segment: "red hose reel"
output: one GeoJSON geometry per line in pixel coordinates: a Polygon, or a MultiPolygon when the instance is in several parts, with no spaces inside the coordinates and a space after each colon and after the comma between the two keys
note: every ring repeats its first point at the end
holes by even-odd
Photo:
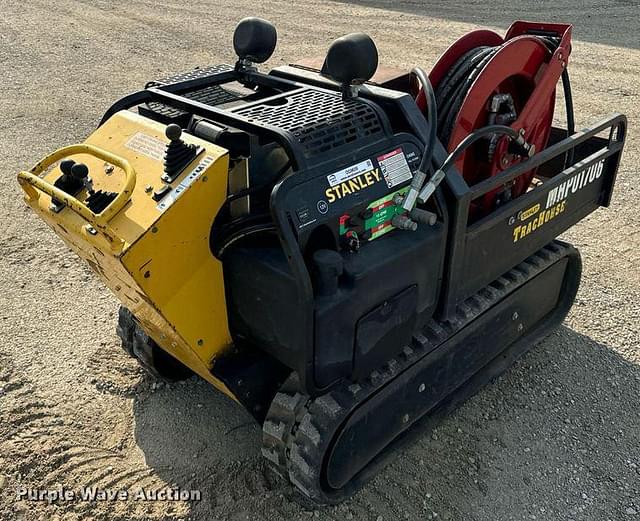
{"type": "MultiPolygon", "coordinates": [[[[438,104],[439,112],[444,104],[452,113],[443,117],[449,124],[439,123],[438,133],[449,153],[467,136],[475,130],[496,122],[511,126],[539,151],[546,146],[550,135],[555,105],[555,89],[567,64],[571,48],[571,25],[516,21],[508,30],[504,39],[493,31],[485,30],[472,31],[455,42],[439,59],[429,75],[434,90],[444,96],[438,104]],[[470,87],[444,92],[449,85],[460,85],[465,80],[470,87]],[[476,64],[467,77],[463,77],[466,72],[462,67],[474,60],[476,64]],[[452,93],[460,97],[457,104],[450,99],[452,93]]],[[[483,140],[465,150],[455,164],[467,183],[473,185],[496,174],[525,159],[510,152],[508,138],[497,136],[490,140],[483,140]]],[[[527,191],[535,174],[533,170],[519,177],[510,187],[489,193],[472,203],[471,216],[476,219],[489,213],[505,199],[515,198],[527,191]]],[[[421,110],[426,111],[425,94],[421,89],[416,99],[421,110]]]]}

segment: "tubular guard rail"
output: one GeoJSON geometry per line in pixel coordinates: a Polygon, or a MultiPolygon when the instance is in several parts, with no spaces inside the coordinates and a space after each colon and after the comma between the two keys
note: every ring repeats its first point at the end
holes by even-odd
{"type": "Polygon", "coordinates": [[[120,238],[109,225],[109,221],[129,202],[136,184],[136,172],[127,160],[95,146],[86,144],[76,144],[61,148],[48,155],[31,168],[29,172],[23,171],[18,174],[18,181],[25,193],[28,200],[34,202],[38,200],[42,192],[58,200],[86,221],[94,229],[102,233],[111,244],[112,250],[117,251],[124,246],[124,239],[120,238]],[[101,212],[96,214],[81,201],[58,188],[41,177],[41,174],[58,161],[77,154],[87,154],[116,166],[123,170],[125,174],[125,180],[124,185],[114,200],[101,212]]]}
{"type": "MultiPolygon", "coordinates": [[[[537,153],[527,160],[510,167],[502,172],[475,185],[469,186],[455,168],[447,172],[447,185],[453,198],[449,269],[446,275],[444,316],[450,316],[457,305],[474,292],[551,241],[600,206],[609,206],[617,170],[625,140],[627,125],[626,116],[615,113],[591,127],[560,140],[537,153]],[[573,211],[562,215],[543,228],[524,243],[520,240],[516,248],[511,238],[510,223],[519,212],[525,212],[538,203],[542,204],[548,193],[596,164],[602,164],[602,175],[598,181],[596,193],[584,191],[576,195],[577,200],[573,211]],[[470,205],[472,201],[516,179],[531,170],[550,166],[550,175],[537,187],[501,206],[487,216],[475,222],[469,222],[470,205]],[[562,159],[566,154],[588,145],[589,151],[581,156],[577,156],[575,163],[563,167],[562,159]],[[500,251],[501,255],[488,260],[481,256],[489,251],[500,251]],[[491,269],[480,271],[471,268],[480,261],[491,269]],[[607,138],[597,136],[608,132],[607,138]]],[[[446,155],[442,149],[440,155],[446,155]]]]}

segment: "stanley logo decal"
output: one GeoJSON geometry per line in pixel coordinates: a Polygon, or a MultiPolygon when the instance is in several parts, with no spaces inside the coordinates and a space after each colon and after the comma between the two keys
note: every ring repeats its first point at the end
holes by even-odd
{"type": "Polygon", "coordinates": [[[519,217],[521,221],[525,221],[529,218],[534,215],[540,210],[541,206],[539,203],[532,207],[522,212],[521,213],[519,217]]]}
{"type": "Polygon", "coordinates": [[[381,180],[381,176],[378,167],[372,170],[358,175],[350,179],[346,180],[327,189],[326,188],[325,194],[329,204],[341,199],[344,197],[359,191],[365,189],[381,180]]]}

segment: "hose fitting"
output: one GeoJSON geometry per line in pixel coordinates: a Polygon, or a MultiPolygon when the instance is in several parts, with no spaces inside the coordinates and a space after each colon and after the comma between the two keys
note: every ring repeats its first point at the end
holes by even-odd
{"type": "Polygon", "coordinates": [[[405,215],[398,214],[393,217],[390,223],[395,227],[402,230],[411,231],[416,231],[418,226],[417,223],[410,218],[405,215]]]}
{"type": "Polygon", "coordinates": [[[422,186],[425,181],[426,177],[426,173],[420,170],[417,170],[414,175],[410,186],[404,198],[403,198],[401,206],[404,211],[410,212],[414,208],[422,186]]]}
{"type": "Polygon", "coordinates": [[[511,151],[516,154],[528,158],[532,157],[535,153],[535,145],[533,144],[527,143],[524,137],[524,130],[521,130],[518,135],[518,137],[511,141],[510,146],[511,151]]]}
{"type": "Polygon", "coordinates": [[[414,208],[409,214],[410,218],[418,223],[430,226],[434,226],[437,221],[437,215],[432,212],[418,208],[414,208]]]}
{"type": "Polygon", "coordinates": [[[438,169],[431,178],[424,186],[418,197],[419,201],[422,203],[426,202],[433,194],[440,183],[445,177],[445,173],[442,169],[438,169]]]}

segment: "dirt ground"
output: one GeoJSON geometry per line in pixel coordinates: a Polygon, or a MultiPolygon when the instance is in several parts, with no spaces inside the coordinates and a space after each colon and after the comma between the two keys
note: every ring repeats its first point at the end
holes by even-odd
{"type": "Polygon", "coordinates": [[[640,149],[636,128],[640,104],[640,32],[637,2],[608,1],[480,2],[325,2],[129,0],[125,1],[0,0],[0,130],[2,151],[0,209],[0,520],[144,519],[317,519],[572,520],[640,520],[640,229],[637,216],[640,149]],[[115,333],[117,302],[51,232],[25,208],[14,175],[54,148],[83,140],[112,101],[156,77],[202,65],[232,61],[231,36],[236,21],[249,14],[270,18],[278,27],[280,44],[270,66],[324,53],[331,39],[355,30],[370,32],[379,46],[382,63],[406,67],[418,64],[427,68],[458,36],[480,25],[505,29],[511,19],[534,17],[575,23],[571,70],[579,129],[615,110],[629,115],[630,131],[612,208],[601,210],[566,235],[584,253],[584,277],[578,299],[565,324],[511,370],[449,417],[432,435],[419,440],[357,496],[341,506],[308,513],[290,500],[287,485],[268,476],[259,453],[261,431],[241,409],[199,380],[161,387],[142,375],[135,363],[120,351],[115,333]],[[174,486],[202,491],[201,501],[28,502],[15,500],[18,487],[75,489],[88,485],[114,489],[174,486]]]}

